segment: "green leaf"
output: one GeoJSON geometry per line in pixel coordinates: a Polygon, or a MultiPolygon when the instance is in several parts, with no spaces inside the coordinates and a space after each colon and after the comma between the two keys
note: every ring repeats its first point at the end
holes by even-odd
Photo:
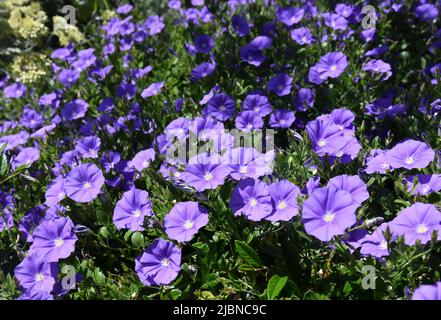
{"type": "Polygon", "coordinates": [[[262,266],[262,263],[260,258],[253,248],[252,248],[244,242],[236,240],[235,243],[235,247],[236,251],[243,260],[249,264],[254,267],[258,267],[262,266]]]}
{"type": "Polygon", "coordinates": [[[344,286],[343,291],[346,295],[350,293],[352,290],[352,286],[350,282],[348,281],[347,280],[344,286]]]}
{"type": "Polygon", "coordinates": [[[142,233],[140,232],[134,232],[131,238],[132,244],[136,247],[140,247],[144,245],[144,237],[142,233]]]}
{"type": "Polygon", "coordinates": [[[8,172],[8,164],[6,156],[3,154],[1,154],[0,157],[0,177],[6,176],[8,172]]]}
{"type": "Polygon", "coordinates": [[[267,288],[267,297],[272,300],[277,298],[285,286],[288,280],[288,276],[282,277],[278,276],[277,274],[272,276],[268,283],[267,288]]]}
{"type": "Polygon", "coordinates": [[[192,245],[193,247],[202,251],[203,251],[204,254],[207,254],[209,250],[209,248],[207,244],[202,242],[197,242],[192,245]]]}
{"type": "Polygon", "coordinates": [[[101,236],[105,238],[109,238],[110,234],[110,233],[106,227],[104,226],[100,228],[99,232],[101,236]]]}
{"type": "Polygon", "coordinates": [[[219,277],[218,275],[213,273],[208,273],[210,274],[206,274],[203,278],[203,285],[200,287],[203,289],[207,289],[214,288],[215,286],[219,281],[219,277]]]}

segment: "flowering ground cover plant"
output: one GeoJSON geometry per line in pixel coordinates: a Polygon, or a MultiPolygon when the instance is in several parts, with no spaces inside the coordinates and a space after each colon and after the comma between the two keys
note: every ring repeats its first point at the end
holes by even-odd
{"type": "MultiPolygon", "coordinates": [[[[125,2],[96,12],[96,18],[84,24],[57,29],[58,46],[36,45],[33,49],[39,60],[10,64],[0,77],[0,299],[441,299],[441,183],[440,70],[441,26],[439,22],[440,2],[395,0],[342,2],[323,1],[195,0],[171,0],[153,4],[146,1],[125,2]]],[[[40,32],[47,33],[45,14],[35,1],[9,1],[5,1],[18,35],[28,35],[25,23],[15,23],[18,16],[38,24],[40,32]]]]}

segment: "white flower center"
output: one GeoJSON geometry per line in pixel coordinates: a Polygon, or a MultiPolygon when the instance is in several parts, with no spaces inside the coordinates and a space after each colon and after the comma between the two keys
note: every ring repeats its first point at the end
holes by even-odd
{"type": "Polygon", "coordinates": [[[287,207],[286,202],[282,200],[283,201],[280,201],[278,205],[278,209],[285,209],[287,207]]]}
{"type": "Polygon", "coordinates": [[[204,176],[204,178],[206,181],[210,181],[213,177],[212,174],[208,172],[208,174],[207,172],[204,176]]]}
{"type": "Polygon", "coordinates": [[[170,263],[170,260],[167,258],[165,258],[161,260],[161,262],[162,266],[163,266],[167,267],[170,263]]]}
{"type": "Polygon", "coordinates": [[[64,244],[64,240],[60,238],[57,238],[55,241],[55,246],[60,247],[64,244]]]}
{"type": "Polygon", "coordinates": [[[385,162],[384,161],[381,165],[382,168],[385,169],[389,167],[389,164],[385,162]]]}
{"type": "Polygon", "coordinates": [[[334,220],[335,216],[335,214],[330,211],[328,211],[324,216],[323,220],[327,222],[332,222],[334,220]]]}
{"type": "Polygon", "coordinates": [[[415,161],[413,157],[411,155],[409,158],[408,156],[405,160],[406,164],[409,164],[410,165],[414,163],[415,161]]]}
{"type": "Polygon", "coordinates": [[[185,220],[184,227],[185,229],[189,229],[193,227],[193,222],[188,220],[186,222],[185,220]]]}
{"type": "Polygon", "coordinates": [[[260,111],[259,107],[255,107],[253,111],[256,113],[258,113],[260,111]]]}
{"type": "Polygon", "coordinates": [[[382,241],[379,246],[380,248],[384,250],[388,249],[388,245],[386,241],[382,241]]]}
{"type": "Polygon", "coordinates": [[[247,167],[246,166],[242,166],[239,168],[239,172],[243,174],[246,173],[247,173],[247,167]]]}
{"type": "Polygon", "coordinates": [[[418,233],[422,234],[427,232],[428,229],[426,225],[424,224],[419,224],[417,227],[417,233],[418,233]]]}
{"type": "Polygon", "coordinates": [[[251,207],[255,207],[257,204],[257,200],[254,198],[253,197],[250,201],[250,205],[251,207]]]}
{"type": "Polygon", "coordinates": [[[133,212],[134,217],[138,218],[139,217],[141,216],[141,211],[138,209],[137,209],[134,211],[133,212]]]}
{"type": "Polygon", "coordinates": [[[39,282],[44,280],[44,275],[41,273],[37,273],[35,276],[36,281],[39,282]]]}
{"type": "Polygon", "coordinates": [[[326,145],[326,141],[324,139],[320,139],[317,144],[318,144],[319,147],[322,147],[326,145]]]}
{"type": "Polygon", "coordinates": [[[337,70],[337,66],[336,65],[332,65],[330,68],[331,71],[336,71],[337,70]]]}
{"type": "Polygon", "coordinates": [[[86,182],[84,185],[85,190],[86,189],[90,189],[92,186],[90,182],[86,182]]]}

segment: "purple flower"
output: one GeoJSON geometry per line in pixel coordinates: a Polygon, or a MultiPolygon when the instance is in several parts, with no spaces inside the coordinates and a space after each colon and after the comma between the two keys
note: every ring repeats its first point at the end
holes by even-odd
{"type": "Polygon", "coordinates": [[[237,184],[232,193],[230,202],[230,206],[235,216],[243,215],[248,219],[255,221],[259,221],[271,214],[273,209],[271,201],[271,197],[269,192],[269,188],[267,184],[258,180],[247,178],[249,179],[242,180],[237,184]]]}
{"type": "Polygon", "coordinates": [[[23,84],[17,83],[13,83],[13,84],[6,87],[5,87],[3,91],[5,98],[14,99],[18,99],[22,97],[26,92],[26,88],[23,84]]]}
{"type": "Polygon", "coordinates": [[[316,152],[319,154],[325,153],[326,147],[335,143],[335,141],[343,136],[343,132],[339,128],[328,116],[324,118],[318,118],[314,120],[307,123],[306,130],[312,142],[315,153],[316,152]]]}
{"type": "MultiPolygon", "coordinates": [[[[358,241],[361,245],[360,253],[363,255],[367,255],[372,256],[379,258],[390,255],[390,249],[388,243],[384,235],[389,225],[388,223],[382,223],[376,230],[370,234],[365,235],[363,238],[358,241]]],[[[396,236],[392,235],[391,241],[395,240],[396,236]]]]}
{"type": "Polygon", "coordinates": [[[137,153],[131,161],[130,160],[129,166],[134,168],[138,171],[140,172],[148,167],[149,167],[151,161],[153,161],[155,157],[155,152],[153,148],[149,148],[149,149],[144,150],[137,153]]]}
{"type": "Polygon", "coordinates": [[[363,70],[366,71],[371,71],[371,73],[377,73],[381,74],[382,78],[383,81],[389,79],[392,74],[390,64],[387,63],[381,60],[377,60],[373,59],[375,60],[371,60],[365,64],[364,63],[363,70]]]}
{"type": "Polygon", "coordinates": [[[289,128],[292,124],[294,122],[295,118],[294,112],[284,109],[278,109],[273,112],[270,117],[269,124],[272,128],[289,128]]]}
{"type": "Polygon", "coordinates": [[[75,149],[81,155],[83,159],[90,158],[98,158],[98,154],[100,147],[101,141],[99,137],[95,136],[90,136],[80,139],[77,143],[75,149]]]}
{"type": "Polygon", "coordinates": [[[164,225],[165,231],[170,239],[176,240],[182,242],[189,241],[197,233],[199,229],[205,226],[208,222],[209,215],[207,209],[196,202],[189,201],[187,202],[177,202],[164,219],[164,225]]]}
{"type": "Polygon", "coordinates": [[[0,137],[0,145],[4,143],[6,144],[5,151],[11,150],[19,146],[24,144],[28,141],[29,137],[29,134],[25,131],[20,131],[19,133],[0,137]]]}
{"type": "Polygon", "coordinates": [[[315,90],[313,89],[305,88],[301,88],[293,100],[293,102],[298,112],[299,111],[305,111],[310,108],[313,107],[315,100],[315,90]]]}
{"type": "Polygon", "coordinates": [[[277,16],[277,20],[283,23],[289,27],[301,21],[304,15],[304,9],[300,8],[290,7],[287,7],[283,8],[278,8],[276,11],[277,16]]]}
{"type": "Polygon", "coordinates": [[[232,18],[232,25],[236,33],[239,37],[243,37],[247,35],[250,31],[250,30],[253,25],[249,23],[248,22],[245,16],[235,15],[232,18]]]}
{"type": "Polygon", "coordinates": [[[338,14],[334,13],[323,13],[322,16],[324,19],[325,25],[333,29],[334,30],[346,30],[348,25],[348,21],[342,16],[338,14]]]}
{"type": "Polygon", "coordinates": [[[439,281],[432,285],[421,285],[417,288],[415,290],[412,296],[411,300],[441,300],[441,281],[439,281]]]}
{"type": "Polygon", "coordinates": [[[151,216],[153,215],[152,206],[150,201],[148,192],[134,188],[132,188],[123,194],[122,199],[118,201],[114,210],[113,221],[118,230],[123,229],[128,229],[132,231],[140,231],[144,230],[143,224],[144,224],[145,217],[151,216]]]}
{"type": "Polygon", "coordinates": [[[203,116],[206,117],[210,116],[220,121],[225,121],[229,119],[234,115],[236,108],[235,102],[233,98],[227,94],[223,93],[219,93],[214,95],[208,102],[202,111],[203,116]]]}
{"type": "Polygon", "coordinates": [[[48,135],[56,128],[56,124],[54,123],[51,124],[46,126],[44,126],[32,133],[30,137],[33,138],[39,138],[43,140],[45,140],[48,135]]]}
{"type": "Polygon", "coordinates": [[[369,198],[369,195],[366,184],[361,180],[359,176],[340,175],[332,178],[329,180],[328,185],[334,185],[337,189],[347,191],[351,196],[353,202],[359,206],[366,200],[369,198]]]}
{"type": "Polygon", "coordinates": [[[344,135],[342,136],[338,136],[333,139],[332,142],[323,147],[318,154],[322,155],[326,154],[330,156],[329,159],[330,163],[333,163],[337,158],[343,164],[347,164],[356,158],[362,148],[358,141],[355,137],[348,135],[344,135]]]}
{"type": "Polygon", "coordinates": [[[58,74],[57,78],[58,80],[63,86],[68,87],[72,86],[73,84],[77,82],[80,77],[80,72],[76,70],[67,69],[64,69],[58,74]]]}
{"type": "Polygon", "coordinates": [[[288,221],[294,217],[298,215],[299,207],[297,202],[297,198],[300,193],[300,189],[292,183],[286,180],[283,180],[278,182],[272,183],[269,187],[269,192],[271,196],[273,208],[273,212],[268,216],[264,219],[271,221],[288,221]]]}
{"type": "Polygon", "coordinates": [[[75,99],[75,100],[68,102],[64,107],[61,112],[61,115],[67,120],[74,120],[79,119],[84,117],[89,106],[87,102],[81,99],[75,99]]]}
{"type": "Polygon", "coordinates": [[[75,244],[78,239],[73,231],[74,225],[70,218],[62,217],[51,220],[45,220],[33,231],[33,242],[30,248],[30,253],[35,253],[40,254],[42,258],[50,262],[55,262],[60,259],[67,258],[75,249],[75,244]]]}
{"type": "Polygon", "coordinates": [[[266,167],[267,165],[263,156],[256,149],[252,148],[244,148],[241,147],[237,148],[229,149],[223,156],[226,163],[231,169],[230,176],[235,180],[240,180],[244,178],[251,178],[255,179],[266,174],[266,167]]]}
{"type": "Polygon", "coordinates": [[[215,45],[215,41],[208,35],[199,35],[201,36],[196,36],[194,40],[194,45],[197,51],[201,53],[208,53],[213,49],[215,45]]]}
{"type": "Polygon", "coordinates": [[[338,127],[344,134],[353,135],[355,130],[353,129],[355,128],[353,124],[354,118],[355,120],[355,116],[350,110],[343,108],[339,108],[341,109],[334,109],[329,115],[329,117],[333,123],[337,125],[338,127]]]}
{"type": "Polygon", "coordinates": [[[207,189],[216,189],[219,185],[223,185],[226,178],[229,174],[231,170],[229,166],[223,163],[224,162],[222,158],[216,154],[209,156],[205,153],[200,155],[194,156],[186,166],[185,171],[181,176],[182,180],[189,185],[195,188],[196,192],[201,192],[207,189]]]}
{"type": "Polygon", "coordinates": [[[320,58],[319,62],[310,69],[308,77],[309,81],[316,84],[320,84],[325,81],[329,78],[337,78],[344,72],[348,65],[348,62],[346,57],[343,53],[339,52],[330,52],[320,58]]]}
{"type": "Polygon", "coordinates": [[[197,81],[208,76],[212,74],[216,68],[216,64],[215,63],[207,62],[203,62],[192,69],[192,73],[191,80],[193,81],[197,81]]]}
{"type": "Polygon", "coordinates": [[[345,229],[355,224],[356,220],[356,216],[355,212],[358,205],[354,203],[350,194],[346,191],[338,189],[332,185],[326,186],[328,187],[315,189],[311,194],[308,199],[304,201],[303,206],[302,221],[307,233],[314,236],[322,241],[329,241],[335,236],[345,234],[345,229]]]}
{"type": "Polygon", "coordinates": [[[441,189],[441,174],[424,175],[426,174],[419,174],[416,176],[410,176],[406,178],[407,191],[415,195],[419,194],[420,195],[427,195],[435,192],[439,192],[441,189]],[[415,178],[417,181],[416,185],[414,185],[415,178]]]}
{"type": "Polygon", "coordinates": [[[272,40],[270,37],[266,36],[258,36],[249,42],[247,46],[252,50],[255,51],[259,51],[267,49],[271,47],[272,45],[272,40]]]}
{"type": "Polygon", "coordinates": [[[104,154],[101,159],[101,166],[105,168],[105,172],[107,173],[114,169],[119,164],[121,160],[121,156],[120,153],[112,151],[109,151],[104,154]]]}
{"type": "Polygon", "coordinates": [[[289,75],[284,73],[279,73],[281,74],[278,74],[269,81],[267,86],[269,91],[273,91],[276,95],[280,96],[284,96],[290,94],[292,85],[292,79],[289,75]]]}
{"type": "Polygon", "coordinates": [[[104,177],[100,169],[96,165],[88,163],[89,164],[82,164],[72,169],[69,173],[66,178],[65,187],[67,196],[73,200],[77,202],[89,202],[95,199],[101,191],[101,188],[105,181],[104,177]]]}
{"type": "Polygon", "coordinates": [[[432,23],[438,16],[439,12],[438,8],[434,5],[429,3],[422,3],[415,8],[414,13],[416,17],[426,22],[432,23]]]}
{"type": "Polygon", "coordinates": [[[374,40],[375,39],[376,29],[374,28],[368,28],[370,29],[363,30],[360,34],[362,41],[364,41],[366,43],[374,40]]]}
{"type": "Polygon", "coordinates": [[[109,112],[113,110],[115,106],[114,107],[114,103],[113,98],[104,98],[100,104],[97,109],[98,109],[99,112],[109,112]]]}
{"type": "Polygon", "coordinates": [[[167,140],[172,141],[175,137],[179,139],[180,140],[182,140],[188,137],[189,127],[190,123],[188,119],[184,117],[179,117],[168,124],[165,130],[167,136],[167,140]]]}
{"type": "Polygon", "coordinates": [[[387,45],[381,45],[368,51],[363,55],[367,57],[377,56],[381,55],[385,53],[389,50],[389,46],[387,45]]]}
{"type": "Polygon", "coordinates": [[[40,291],[51,292],[55,283],[58,271],[58,265],[54,262],[50,262],[42,257],[36,254],[32,254],[24,259],[15,269],[15,276],[19,282],[20,286],[21,287],[29,291],[40,291]]]}
{"type": "Polygon", "coordinates": [[[162,17],[156,16],[158,15],[152,15],[154,16],[149,16],[146,20],[144,26],[148,35],[152,36],[158,34],[162,31],[165,26],[162,17]]]}
{"type": "Polygon", "coordinates": [[[423,142],[412,140],[410,139],[396,145],[390,150],[386,152],[386,158],[391,167],[395,169],[402,168],[410,169],[419,168],[424,168],[428,166],[430,162],[434,160],[435,153],[428,145],[423,142]]]}
{"type": "Polygon", "coordinates": [[[125,15],[131,12],[133,8],[134,7],[130,4],[125,4],[120,6],[119,6],[116,11],[119,14],[125,15]]]}
{"type": "Polygon", "coordinates": [[[372,150],[371,151],[372,155],[367,158],[366,161],[366,167],[365,172],[368,174],[372,174],[377,172],[380,173],[385,174],[387,170],[393,170],[390,165],[387,158],[386,157],[386,151],[382,150],[374,149],[372,150]]]}
{"type": "Polygon", "coordinates": [[[124,98],[128,100],[132,100],[135,95],[137,91],[137,87],[135,84],[126,82],[124,79],[120,84],[117,89],[117,96],[120,98],[124,98]]]}
{"type": "Polygon", "coordinates": [[[65,186],[65,179],[61,176],[53,180],[48,187],[46,192],[45,195],[46,202],[45,203],[49,206],[53,206],[57,204],[61,201],[66,197],[65,186]]]}
{"type": "Polygon", "coordinates": [[[252,111],[241,111],[237,116],[235,120],[235,124],[238,129],[245,132],[251,132],[252,130],[259,129],[263,127],[264,123],[261,117],[254,112],[252,111]]]}
{"type": "Polygon", "coordinates": [[[261,65],[265,60],[265,56],[263,55],[261,51],[255,50],[254,50],[249,46],[245,46],[240,49],[240,56],[242,60],[248,63],[257,67],[261,65]]]}
{"type": "Polygon", "coordinates": [[[145,98],[157,95],[164,86],[164,82],[158,82],[152,84],[148,87],[142,91],[141,96],[143,98],[145,98]]]}
{"type": "Polygon", "coordinates": [[[27,147],[29,148],[24,148],[20,150],[19,154],[14,158],[12,162],[12,166],[13,170],[17,169],[18,167],[23,166],[29,167],[30,166],[36,161],[40,158],[40,154],[39,149],[31,147],[27,147]]]}
{"type": "Polygon", "coordinates": [[[434,205],[417,202],[408,208],[401,210],[397,217],[390,222],[390,227],[391,231],[399,236],[403,235],[404,237],[405,244],[410,245],[414,245],[418,239],[423,244],[425,244],[431,240],[433,231],[438,231],[438,240],[441,240],[441,214],[434,205]]]}
{"type": "Polygon", "coordinates": [[[33,290],[31,291],[27,291],[17,298],[17,300],[54,300],[53,296],[49,293],[47,291],[37,290],[33,290]]]}
{"type": "Polygon", "coordinates": [[[306,45],[308,45],[315,41],[315,40],[309,28],[303,27],[302,27],[295,29],[291,30],[290,35],[292,40],[294,40],[297,44],[302,45],[308,44],[306,45]]]}
{"type": "Polygon", "coordinates": [[[245,111],[252,111],[256,114],[262,117],[263,117],[271,113],[272,109],[271,105],[267,97],[263,95],[257,93],[255,94],[250,94],[246,96],[243,102],[242,106],[242,110],[245,111]]]}
{"type": "Polygon", "coordinates": [[[40,114],[34,110],[33,109],[25,108],[20,119],[20,123],[24,126],[30,129],[35,129],[41,126],[44,120],[44,119],[41,114],[40,114]]]}
{"type": "Polygon", "coordinates": [[[162,285],[162,284],[166,285],[172,282],[177,276],[181,269],[180,265],[181,263],[181,250],[171,242],[161,239],[157,239],[146,249],[142,255],[136,258],[135,263],[135,270],[142,283],[146,285],[152,286],[162,285]]]}

